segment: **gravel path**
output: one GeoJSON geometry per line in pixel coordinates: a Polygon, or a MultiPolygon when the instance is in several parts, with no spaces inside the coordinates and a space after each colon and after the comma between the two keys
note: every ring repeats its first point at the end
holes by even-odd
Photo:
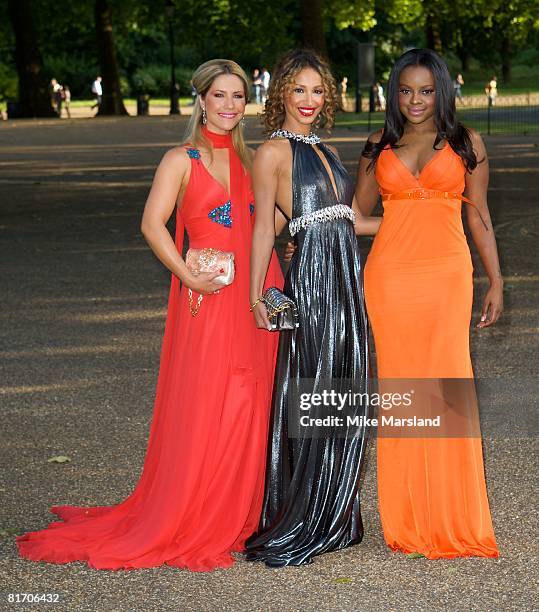
{"type": "MultiPolygon", "coordinates": [[[[240,560],[233,568],[202,575],[166,567],[126,572],[94,571],[79,563],[57,566],[18,559],[13,534],[44,527],[50,519],[48,506],[65,503],[99,505],[117,503],[131,492],[142,466],[155,389],[169,278],[146,246],[139,230],[140,216],[154,170],[163,152],[181,139],[185,118],[152,117],[66,121],[14,121],[0,125],[0,232],[2,285],[0,398],[2,414],[0,538],[0,609],[111,610],[491,610],[527,610],[537,608],[537,592],[532,589],[537,573],[535,430],[530,418],[536,409],[537,287],[539,281],[534,248],[538,235],[538,137],[498,137],[487,140],[492,167],[491,202],[506,278],[506,315],[496,328],[471,335],[476,372],[488,387],[489,377],[498,381],[481,405],[486,426],[484,443],[489,493],[501,556],[499,560],[469,559],[430,561],[391,553],[384,544],[377,513],[374,444],[370,446],[363,489],[363,511],[366,533],[363,543],[343,552],[321,556],[309,567],[272,570],[240,560]],[[59,593],[59,604],[9,604],[7,593],[59,593]],[[497,423],[488,427],[489,413],[525,416],[526,424],[516,432],[497,423]],[[57,464],[46,461],[55,455],[67,455],[72,461],[57,464]]],[[[333,141],[351,172],[355,169],[364,136],[342,128],[334,133],[333,141]]],[[[248,134],[254,145],[261,140],[261,134],[250,119],[248,134]]],[[[476,302],[485,287],[484,279],[478,277],[476,302]]]]}

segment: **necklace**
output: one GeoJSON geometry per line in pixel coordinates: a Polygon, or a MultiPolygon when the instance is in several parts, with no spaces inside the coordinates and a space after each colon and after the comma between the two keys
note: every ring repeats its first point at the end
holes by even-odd
{"type": "Polygon", "coordinates": [[[299,134],[282,129],[280,129],[275,131],[270,135],[269,139],[280,138],[286,138],[291,139],[305,143],[311,145],[320,143],[321,141],[320,137],[312,132],[308,135],[299,134]]]}

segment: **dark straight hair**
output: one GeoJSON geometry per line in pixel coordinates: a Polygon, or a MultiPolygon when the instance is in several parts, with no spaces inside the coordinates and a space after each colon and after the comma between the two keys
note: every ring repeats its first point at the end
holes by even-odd
{"type": "Polygon", "coordinates": [[[451,147],[462,159],[468,172],[474,170],[478,163],[468,130],[459,122],[456,116],[455,94],[452,80],[447,66],[437,53],[430,49],[413,49],[404,53],[396,62],[390,74],[387,89],[387,103],[384,127],[381,139],[378,143],[368,141],[361,155],[371,159],[369,170],[374,167],[380,154],[385,147],[398,148],[397,144],[403,135],[406,120],[399,108],[399,85],[401,72],[406,68],[412,66],[421,66],[430,70],[434,78],[435,96],[435,113],[434,117],[437,134],[433,147],[434,149],[445,138],[451,147]]]}

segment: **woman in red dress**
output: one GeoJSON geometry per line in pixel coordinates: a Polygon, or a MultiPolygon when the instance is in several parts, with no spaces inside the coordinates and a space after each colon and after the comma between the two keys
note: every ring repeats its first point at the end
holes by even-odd
{"type": "MultiPolygon", "coordinates": [[[[171,286],[154,413],[142,476],[133,493],[119,505],[104,507],[55,506],[50,510],[62,519],[41,531],[28,533],[16,539],[21,556],[34,560],[61,563],[81,560],[98,569],[143,568],[166,564],[201,572],[234,564],[231,552],[243,550],[245,541],[257,528],[262,504],[269,410],[278,336],[257,329],[249,311],[249,264],[254,208],[249,172],[251,153],[244,143],[241,125],[248,94],[248,81],[241,67],[228,60],[212,60],[199,67],[192,78],[198,95],[189,127],[188,145],[168,150],[158,167],[142,220],[142,232],[156,255],[172,273],[171,286]],[[221,272],[192,273],[182,258],[184,228],[188,234],[191,249],[210,247],[235,253],[235,277],[231,285],[223,287],[214,280],[221,272]],[[165,226],[176,207],[176,239],[175,244],[165,226]]],[[[266,283],[282,287],[282,274],[274,252],[266,283]]]]}

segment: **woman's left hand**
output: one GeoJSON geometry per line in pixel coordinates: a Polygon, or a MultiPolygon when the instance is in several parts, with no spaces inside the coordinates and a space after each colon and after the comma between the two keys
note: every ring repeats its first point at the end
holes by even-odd
{"type": "Polygon", "coordinates": [[[481,319],[477,326],[480,329],[493,325],[500,317],[503,311],[503,282],[491,284],[487,292],[483,301],[481,319]]]}
{"type": "Polygon", "coordinates": [[[284,255],[283,260],[284,258],[285,263],[290,263],[295,253],[296,249],[294,242],[288,242],[285,248],[284,255]]]}

